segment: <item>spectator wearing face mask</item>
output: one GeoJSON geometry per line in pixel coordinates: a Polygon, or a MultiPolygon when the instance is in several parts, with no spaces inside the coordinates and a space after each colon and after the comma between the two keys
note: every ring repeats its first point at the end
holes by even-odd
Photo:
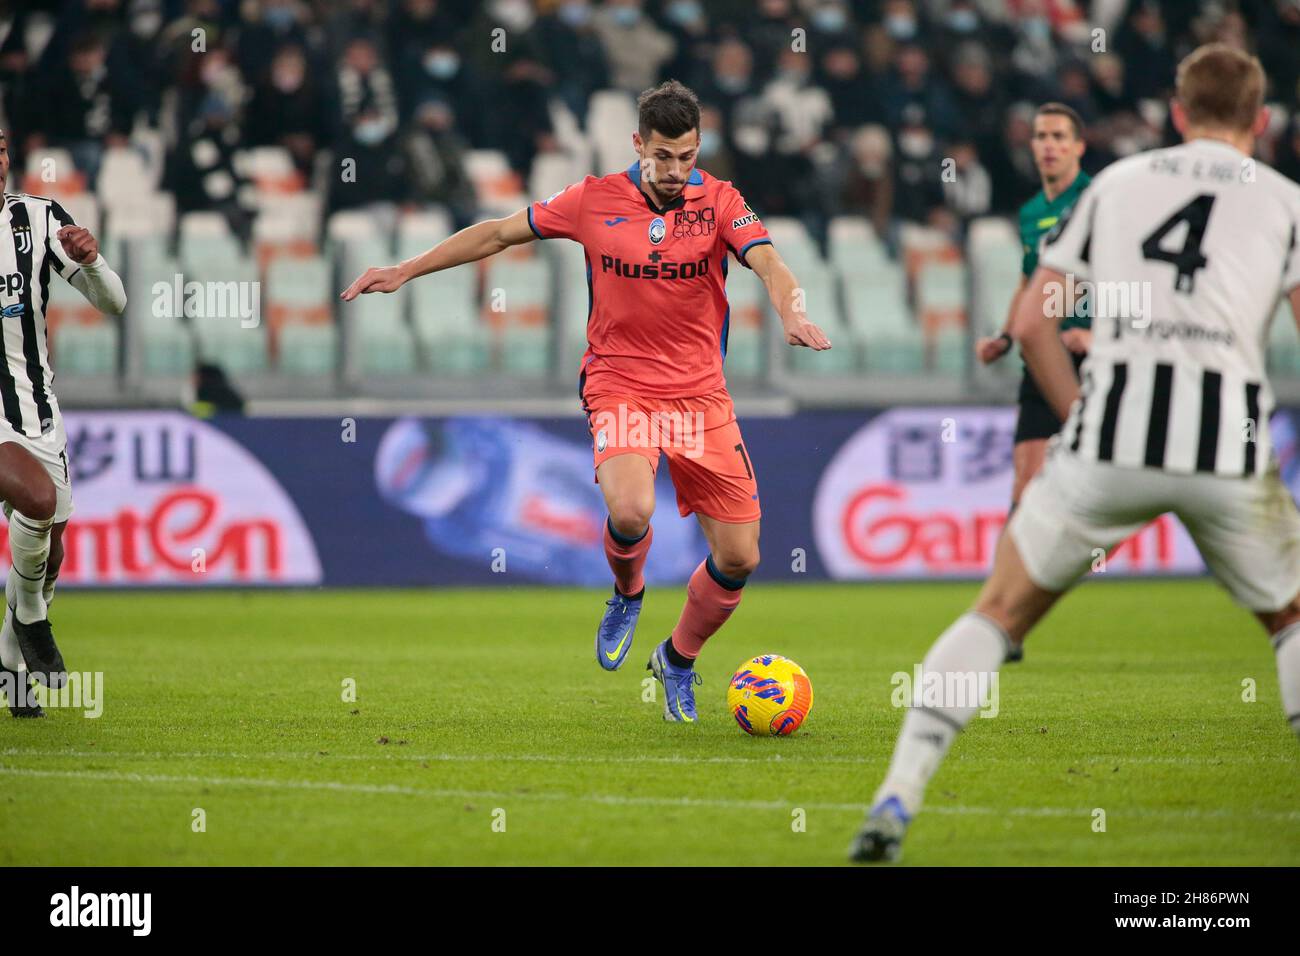
{"type": "Polygon", "coordinates": [[[263,74],[277,51],[284,46],[293,45],[305,50],[308,45],[308,37],[303,22],[307,16],[306,10],[298,5],[298,0],[263,0],[256,8],[256,16],[240,24],[234,34],[233,42],[238,52],[238,66],[246,84],[253,86],[263,74]]]}
{"type": "Polygon", "coordinates": [[[739,38],[729,37],[721,40],[714,48],[711,60],[700,81],[694,88],[702,101],[716,107],[721,112],[724,130],[731,130],[737,104],[748,99],[752,99],[762,92],[755,78],[752,54],[748,46],[739,38]]]}
{"type": "Polygon", "coordinates": [[[974,145],[979,156],[985,159],[1001,148],[1001,128],[1006,106],[1005,98],[1000,88],[996,85],[990,56],[981,45],[970,41],[957,49],[952,65],[954,107],[959,118],[960,135],[974,145]]]}
{"type": "MultiPolygon", "coordinates": [[[[491,0],[457,41],[457,49],[463,51],[467,64],[483,79],[485,99],[472,107],[481,113],[488,147],[504,153],[512,169],[526,177],[538,152],[555,149],[549,106],[550,91],[557,78],[547,64],[536,28],[537,18],[530,0],[491,0]],[[506,108],[485,108],[485,104],[509,104],[506,108]]],[[[464,116],[464,110],[458,105],[457,116],[464,116]]]]}
{"type": "Polygon", "coordinates": [[[132,0],[128,7],[127,29],[116,34],[109,51],[108,68],[111,73],[127,77],[131,86],[134,108],[149,126],[157,127],[162,95],[165,85],[164,66],[157,41],[164,23],[162,0],[132,0]]]}
{"type": "Polygon", "coordinates": [[[447,104],[456,117],[459,130],[473,148],[488,148],[489,142],[482,106],[488,95],[486,85],[477,74],[474,64],[462,57],[452,36],[446,35],[433,40],[428,46],[408,49],[399,73],[399,95],[403,120],[408,121],[420,103],[435,98],[447,104]]]}
{"type": "Polygon", "coordinates": [[[592,93],[610,86],[609,71],[604,47],[594,27],[594,11],[590,0],[562,0],[551,13],[539,18],[535,26],[538,45],[546,64],[555,76],[553,90],[581,122],[586,115],[592,93]]]}
{"type": "Polygon", "coordinates": [[[278,145],[288,149],[297,167],[305,174],[310,174],[316,150],[324,144],[326,137],[325,106],[322,93],[310,72],[305,52],[296,45],[282,47],[255,84],[246,114],[245,133],[248,145],[278,145]]]}
{"type": "Polygon", "coordinates": [[[381,65],[373,38],[355,37],[348,45],[336,74],[332,120],[336,148],[331,167],[330,209],[338,209],[398,200],[401,192],[402,165],[400,153],[395,147],[399,124],[397,93],[388,70],[381,65]]]}
{"type": "Polygon", "coordinates": [[[402,140],[402,149],[405,161],[407,190],[406,199],[421,204],[435,203],[445,206],[451,214],[455,230],[469,225],[475,220],[477,209],[475,189],[468,175],[465,162],[469,147],[456,129],[455,117],[449,104],[434,96],[418,104],[402,140]]]}
{"type": "Polygon", "coordinates": [[[27,140],[26,146],[46,145],[66,148],[72,153],[74,165],[94,183],[104,148],[109,145],[124,145],[130,129],[133,110],[128,91],[122,85],[121,78],[110,75],[106,65],[107,52],[103,40],[95,34],[83,34],[72,42],[65,61],[54,69],[44,84],[38,85],[28,120],[32,131],[27,140]]]}
{"type": "Polygon", "coordinates": [[[812,83],[811,59],[807,54],[787,49],[781,55],[777,73],[763,91],[762,102],[777,118],[778,135],[774,145],[776,152],[786,155],[804,154],[821,139],[824,131],[833,118],[831,99],[826,90],[812,83]]]}
{"type": "Polygon", "coordinates": [[[735,161],[725,135],[723,115],[715,106],[705,106],[701,108],[700,123],[700,144],[698,154],[698,165],[717,179],[725,181],[734,181],[736,177],[735,161]]]}
{"type": "Polygon", "coordinates": [[[807,25],[801,16],[797,15],[790,0],[757,0],[753,16],[745,19],[741,26],[741,34],[753,56],[756,80],[761,85],[771,79],[782,52],[791,48],[793,30],[797,27],[806,29],[807,25]]]}
{"type": "Polygon", "coordinates": [[[819,0],[812,7],[809,13],[809,51],[819,51],[838,44],[851,43],[854,38],[854,23],[844,0],[819,0]]]}
{"type": "Polygon", "coordinates": [[[443,0],[400,0],[386,22],[388,54],[394,63],[405,63],[413,54],[417,56],[436,42],[453,36],[458,32],[461,22],[447,7],[443,0]]]}
{"type": "Polygon", "coordinates": [[[932,71],[929,57],[924,48],[916,43],[906,43],[896,49],[893,68],[882,82],[882,98],[885,115],[890,126],[896,129],[902,125],[904,113],[910,108],[918,108],[924,112],[931,129],[941,136],[952,135],[956,130],[958,117],[947,83],[932,71]]]}
{"type": "Polygon", "coordinates": [[[687,82],[694,88],[702,72],[700,64],[707,63],[713,51],[716,37],[707,11],[701,0],[668,0],[661,7],[662,12],[659,20],[664,30],[675,42],[675,54],[661,66],[660,79],[679,78],[687,82]]]}
{"type": "Polygon", "coordinates": [[[662,68],[674,55],[677,45],[668,33],[660,29],[643,11],[641,0],[608,0],[596,13],[595,30],[604,48],[614,87],[635,94],[655,84],[659,78],[662,68]]]}
{"type": "Polygon", "coordinates": [[[183,71],[177,100],[176,139],[167,157],[163,187],[175,194],[178,213],[193,211],[214,211],[225,215],[234,234],[247,239],[251,231],[251,197],[234,163],[234,153],[244,145],[238,110],[244,96],[244,88],[232,55],[220,46],[192,56],[183,71]]]}
{"type": "Polygon", "coordinates": [[[830,97],[833,112],[832,129],[840,140],[845,139],[861,126],[883,120],[883,111],[876,94],[876,86],[864,73],[860,57],[853,46],[845,44],[830,47],[820,60],[820,84],[830,97]]]}
{"type": "Polygon", "coordinates": [[[940,177],[946,205],[963,227],[972,219],[987,214],[991,207],[992,187],[991,177],[981,163],[974,144],[968,141],[958,141],[947,145],[945,159],[951,159],[953,175],[940,177]]]}
{"type": "Polygon", "coordinates": [[[942,160],[934,132],[928,124],[924,108],[912,103],[905,108],[896,138],[896,176],[895,213],[900,219],[920,223],[930,222],[932,210],[944,208],[945,199],[939,174],[942,160]]]}
{"type": "Polygon", "coordinates": [[[892,242],[894,232],[892,221],[894,194],[894,180],[891,160],[893,149],[888,131],[882,125],[872,124],[858,129],[853,135],[840,168],[839,183],[839,206],[843,214],[863,216],[870,221],[877,235],[888,243],[892,242]]]}

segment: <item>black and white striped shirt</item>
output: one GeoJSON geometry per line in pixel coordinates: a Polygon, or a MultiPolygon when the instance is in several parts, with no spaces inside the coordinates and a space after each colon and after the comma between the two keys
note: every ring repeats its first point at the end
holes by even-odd
{"type": "Polygon", "coordinates": [[[1273,456],[1267,421],[1274,404],[1265,369],[1267,334],[1280,297],[1300,285],[1300,186],[1221,141],[1198,139],[1170,149],[1153,150],[1117,162],[1095,177],[1063,224],[1046,237],[1040,264],[1087,286],[1093,318],[1093,343],[1082,369],[1082,391],[1062,429],[1060,442],[1079,457],[1126,467],[1150,467],[1172,473],[1244,476],[1263,474],[1273,456]]]}
{"type": "Polygon", "coordinates": [[[52,389],[53,373],[49,362],[45,312],[50,296],[51,271],[71,282],[81,267],[67,255],[56,235],[59,229],[74,222],[57,202],[42,197],[5,193],[0,218],[0,331],[3,335],[4,362],[0,364],[0,425],[32,439],[48,433],[54,428],[59,408],[52,389]]]}

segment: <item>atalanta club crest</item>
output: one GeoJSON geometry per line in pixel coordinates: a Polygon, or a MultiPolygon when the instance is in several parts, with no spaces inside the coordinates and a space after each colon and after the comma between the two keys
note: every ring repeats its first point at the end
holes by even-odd
{"type": "Polygon", "coordinates": [[[648,233],[651,243],[657,245],[661,243],[665,236],[666,232],[666,227],[665,220],[661,217],[656,217],[650,224],[648,233]]]}

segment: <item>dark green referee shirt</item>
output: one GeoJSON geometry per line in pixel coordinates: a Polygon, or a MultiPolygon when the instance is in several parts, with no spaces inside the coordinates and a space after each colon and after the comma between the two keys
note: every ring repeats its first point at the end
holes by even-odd
{"type": "MultiPolygon", "coordinates": [[[[1022,272],[1025,278],[1029,278],[1037,267],[1041,239],[1075,203],[1091,179],[1082,169],[1070,186],[1053,200],[1049,201],[1041,190],[1019,209],[1019,228],[1023,251],[1022,272]]],[[[1072,311],[1061,323],[1061,329],[1076,327],[1090,328],[1091,318],[1086,315],[1077,315],[1072,311]]]]}

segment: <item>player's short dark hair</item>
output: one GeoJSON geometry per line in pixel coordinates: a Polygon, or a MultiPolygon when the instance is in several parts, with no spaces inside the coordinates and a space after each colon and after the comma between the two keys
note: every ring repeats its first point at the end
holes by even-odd
{"type": "Polygon", "coordinates": [[[1081,140],[1084,136],[1084,123],[1079,113],[1074,109],[1066,104],[1054,101],[1042,104],[1035,112],[1035,118],[1046,115],[1058,115],[1067,117],[1070,121],[1073,129],[1075,138],[1081,140]]]}
{"type": "Polygon", "coordinates": [[[1222,43],[1210,43],[1197,48],[1180,62],[1176,76],[1176,95],[1192,125],[1241,130],[1251,129],[1262,105],[1265,85],[1265,75],[1259,60],[1245,52],[1222,43]]]}
{"type": "Polygon", "coordinates": [[[677,80],[668,80],[642,92],[637,99],[639,133],[643,140],[648,139],[653,131],[669,139],[675,139],[700,127],[700,105],[695,93],[677,80]]]}

